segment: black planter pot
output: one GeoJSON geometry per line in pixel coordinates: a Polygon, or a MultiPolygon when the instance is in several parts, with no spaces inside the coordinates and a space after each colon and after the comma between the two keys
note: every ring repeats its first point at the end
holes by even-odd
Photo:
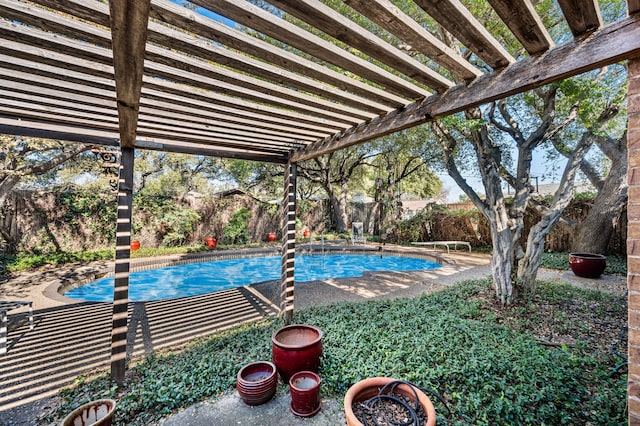
{"type": "Polygon", "coordinates": [[[569,264],[572,271],[577,276],[588,278],[599,278],[603,273],[606,267],[606,257],[600,254],[590,253],[569,253],[569,264]]]}

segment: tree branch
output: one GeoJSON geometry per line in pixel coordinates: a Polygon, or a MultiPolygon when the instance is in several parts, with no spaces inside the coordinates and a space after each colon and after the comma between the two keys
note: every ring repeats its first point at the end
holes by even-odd
{"type": "Polygon", "coordinates": [[[66,151],[63,150],[63,153],[51,159],[35,165],[27,165],[18,170],[22,176],[33,175],[37,175],[45,173],[49,171],[77,155],[83,152],[96,148],[96,146],[83,144],[72,144],[70,150],[66,151]]]}
{"type": "Polygon", "coordinates": [[[463,191],[477,207],[486,213],[490,207],[482,200],[461,175],[457,166],[454,160],[454,152],[457,145],[457,141],[448,131],[440,121],[436,120],[431,123],[431,127],[436,138],[442,147],[445,160],[445,166],[449,174],[463,191]]]}
{"type": "Polygon", "coordinates": [[[536,93],[542,94],[544,105],[541,119],[543,120],[536,130],[532,132],[525,144],[529,146],[533,149],[543,142],[549,128],[553,122],[555,115],[555,111],[557,88],[556,86],[552,86],[545,92],[541,91],[536,91],[536,93]]]}

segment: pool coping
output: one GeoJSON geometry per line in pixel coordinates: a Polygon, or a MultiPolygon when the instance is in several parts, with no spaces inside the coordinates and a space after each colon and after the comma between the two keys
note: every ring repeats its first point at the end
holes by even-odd
{"type": "MultiPolygon", "coordinates": [[[[281,246],[273,247],[226,250],[215,250],[197,253],[189,253],[157,257],[131,258],[130,272],[135,272],[187,264],[207,262],[211,261],[281,255],[281,246]]],[[[353,246],[322,244],[301,244],[296,247],[296,252],[301,254],[344,253],[354,254],[361,253],[372,253],[423,258],[443,265],[451,263],[435,251],[417,250],[410,247],[397,246],[363,245],[353,246]]],[[[64,296],[65,292],[102,278],[114,277],[115,271],[115,261],[104,261],[99,264],[75,268],[73,276],[54,280],[44,289],[43,296],[62,303],[92,302],[81,299],[72,298],[64,296]]],[[[373,274],[377,271],[364,271],[368,274],[373,274]]],[[[257,282],[246,286],[251,286],[262,283],[257,282]]]]}

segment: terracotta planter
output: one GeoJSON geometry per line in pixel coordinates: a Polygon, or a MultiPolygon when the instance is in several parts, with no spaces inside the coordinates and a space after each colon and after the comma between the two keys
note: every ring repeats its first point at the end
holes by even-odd
{"type": "MultiPolygon", "coordinates": [[[[379,394],[380,390],[389,383],[398,380],[393,378],[379,377],[375,377],[360,381],[351,386],[347,392],[344,399],[344,404],[346,420],[348,426],[364,426],[355,415],[353,411],[353,405],[367,400],[379,394]]],[[[417,388],[413,387],[418,397],[418,401],[422,406],[427,416],[427,420],[423,426],[434,426],[436,423],[436,414],[435,409],[429,398],[421,391],[417,388]]],[[[396,388],[394,392],[401,395],[411,401],[415,401],[415,394],[407,384],[401,384],[396,388]]]]}
{"type": "Polygon", "coordinates": [[[306,229],[303,233],[304,238],[309,238],[311,235],[311,231],[307,230],[306,229]]]}
{"type": "Polygon", "coordinates": [[[276,234],[277,233],[267,233],[267,242],[275,242],[277,237],[276,234]]]}
{"type": "Polygon", "coordinates": [[[606,257],[600,254],[588,253],[569,253],[569,265],[574,274],[581,277],[590,278],[597,278],[601,276],[606,267],[606,257]]]}
{"type": "Polygon", "coordinates": [[[246,365],[238,371],[236,387],[240,397],[247,405],[253,406],[262,404],[269,401],[276,392],[277,384],[277,370],[273,363],[266,361],[258,361],[246,365]]]}
{"type": "Polygon", "coordinates": [[[205,241],[206,245],[210,248],[215,248],[217,245],[217,241],[215,237],[211,236],[207,236],[205,239],[205,241]]]}
{"type": "Polygon", "coordinates": [[[102,399],[98,400],[92,401],[77,408],[64,418],[60,426],[110,426],[112,423],[112,419],[116,406],[116,401],[111,399],[102,399]]]}
{"type": "Polygon", "coordinates": [[[289,381],[291,397],[291,401],[290,408],[292,413],[297,416],[304,417],[310,417],[316,414],[320,409],[320,386],[321,380],[317,373],[310,371],[301,371],[292,375],[289,381]]]}
{"type": "Polygon", "coordinates": [[[130,249],[133,251],[135,251],[139,249],[141,245],[139,240],[133,240],[135,241],[131,241],[130,245],[130,249]]]}
{"type": "Polygon", "coordinates": [[[292,375],[300,371],[307,371],[318,372],[322,350],[322,341],[323,335],[322,331],[317,328],[310,325],[299,324],[286,326],[273,333],[272,338],[272,358],[284,383],[288,383],[292,375]]]}

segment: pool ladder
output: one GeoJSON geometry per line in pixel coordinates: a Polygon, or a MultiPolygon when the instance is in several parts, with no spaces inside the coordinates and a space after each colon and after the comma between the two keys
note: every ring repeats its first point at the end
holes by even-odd
{"type": "MultiPolygon", "coordinates": [[[[321,235],[321,254],[325,255],[324,254],[325,245],[324,232],[321,235]]],[[[313,233],[310,233],[309,238],[309,253],[313,252],[312,251],[312,243],[313,233]]]]}

